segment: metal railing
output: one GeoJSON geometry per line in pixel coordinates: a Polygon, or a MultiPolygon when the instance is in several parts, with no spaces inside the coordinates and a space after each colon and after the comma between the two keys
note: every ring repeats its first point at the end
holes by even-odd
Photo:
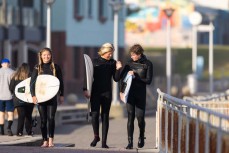
{"type": "Polygon", "coordinates": [[[157,89],[158,95],[158,103],[156,116],[157,120],[156,131],[156,147],[158,147],[161,153],[229,153],[229,133],[228,126],[229,116],[210,110],[180,99],[171,96],[160,91],[160,89],[157,89]]]}

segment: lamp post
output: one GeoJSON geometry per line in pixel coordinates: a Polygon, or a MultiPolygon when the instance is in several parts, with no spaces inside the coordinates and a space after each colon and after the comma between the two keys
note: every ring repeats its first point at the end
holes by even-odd
{"type": "MultiPolygon", "coordinates": [[[[118,22],[119,24],[118,19],[118,13],[120,9],[121,9],[123,4],[122,0],[110,0],[109,3],[111,5],[114,12],[114,31],[113,31],[114,33],[113,42],[115,50],[114,53],[114,59],[117,60],[118,60],[118,22]]],[[[113,94],[112,100],[112,104],[116,105],[119,104],[118,101],[118,87],[117,83],[113,82],[112,93],[113,91],[112,96],[113,94]]]]}
{"type": "Polygon", "coordinates": [[[192,70],[195,75],[196,73],[196,65],[197,49],[197,27],[202,21],[202,17],[200,13],[198,12],[194,12],[189,16],[189,20],[192,25],[192,37],[193,35],[192,44],[193,42],[192,51],[192,70]]]}
{"type": "Polygon", "coordinates": [[[54,0],[43,0],[47,5],[47,18],[46,33],[46,47],[50,48],[51,46],[51,8],[52,4],[56,1],[54,0]]]}
{"type": "Polygon", "coordinates": [[[172,8],[167,8],[163,10],[167,17],[167,28],[166,43],[167,43],[166,50],[166,69],[167,85],[167,94],[170,94],[171,86],[171,37],[170,39],[171,33],[171,22],[170,20],[172,15],[174,11],[174,9],[172,8]]]}
{"type": "Polygon", "coordinates": [[[213,34],[214,28],[213,21],[216,17],[216,14],[212,13],[213,14],[207,14],[208,17],[210,22],[209,25],[209,86],[210,94],[212,94],[214,90],[214,86],[213,82],[214,84],[213,69],[214,61],[213,56],[214,58],[213,51],[213,34]]]}
{"type": "Polygon", "coordinates": [[[191,87],[190,91],[193,95],[197,90],[197,82],[196,78],[197,62],[197,29],[198,25],[202,22],[202,17],[200,13],[195,11],[196,12],[192,12],[189,17],[189,20],[192,25],[192,68],[193,76],[192,74],[193,79],[192,88],[191,87]]]}

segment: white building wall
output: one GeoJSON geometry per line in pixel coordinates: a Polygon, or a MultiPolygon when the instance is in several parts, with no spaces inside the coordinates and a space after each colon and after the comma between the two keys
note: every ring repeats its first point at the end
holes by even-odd
{"type": "MultiPolygon", "coordinates": [[[[52,6],[52,19],[51,17],[52,23],[51,21],[52,25],[51,24],[52,31],[58,32],[56,31],[66,31],[66,21],[67,23],[66,14],[67,14],[66,9],[66,4],[70,4],[73,2],[70,0],[56,0],[54,4],[52,6]]],[[[46,11],[45,9],[45,13],[46,15],[46,11]]],[[[46,17],[45,18],[46,20],[46,17]]],[[[46,24],[46,21],[45,22],[46,24]]]]}

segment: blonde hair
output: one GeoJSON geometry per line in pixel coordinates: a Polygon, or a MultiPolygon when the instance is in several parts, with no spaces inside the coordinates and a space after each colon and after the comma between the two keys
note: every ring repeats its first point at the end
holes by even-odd
{"type": "Polygon", "coordinates": [[[52,71],[54,76],[56,76],[56,71],[52,55],[52,50],[49,48],[44,48],[40,50],[38,54],[38,68],[37,66],[38,70],[38,75],[40,75],[43,71],[41,65],[43,64],[43,60],[42,60],[41,56],[43,52],[48,51],[51,55],[51,61],[50,59],[51,64],[50,67],[52,71]]]}
{"type": "Polygon", "coordinates": [[[29,65],[27,63],[23,63],[17,70],[14,74],[12,78],[12,79],[17,80],[24,80],[29,77],[30,69],[29,65]]]}
{"type": "Polygon", "coordinates": [[[101,56],[108,52],[113,52],[114,50],[114,48],[112,44],[110,43],[106,43],[102,45],[98,52],[99,55],[101,56]]]}

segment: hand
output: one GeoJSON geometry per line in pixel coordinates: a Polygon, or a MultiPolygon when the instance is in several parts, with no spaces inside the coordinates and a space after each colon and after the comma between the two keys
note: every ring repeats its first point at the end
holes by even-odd
{"type": "Polygon", "coordinates": [[[59,99],[59,103],[60,105],[64,103],[64,96],[60,96],[59,99]]]}
{"type": "Polygon", "coordinates": [[[38,101],[35,95],[34,97],[33,95],[32,99],[34,104],[36,105],[38,101]]]}
{"type": "Polygon", "coordinates": [[[134,72],[133,71],[129,71],[128,74],[134,76],[134,72]]]}
{"type": "Polygon", "coordinates": [[[134,79],[135,78],[134,71],[129,71],[128,74],[133,76],[131,77],[134,79]]]}
{"type": "Polygon", "coordinates": [[[122,68],[122,63],[119,61],[117,61],[116,64],[116,70],[120,70],[118,69],[122,68]]]}
{"type": "Polygon", "coordinates": [[[84,95],[88,100],[90,97],[90,95],[88,90],[86,90],[84,91],[84,95]]]}

